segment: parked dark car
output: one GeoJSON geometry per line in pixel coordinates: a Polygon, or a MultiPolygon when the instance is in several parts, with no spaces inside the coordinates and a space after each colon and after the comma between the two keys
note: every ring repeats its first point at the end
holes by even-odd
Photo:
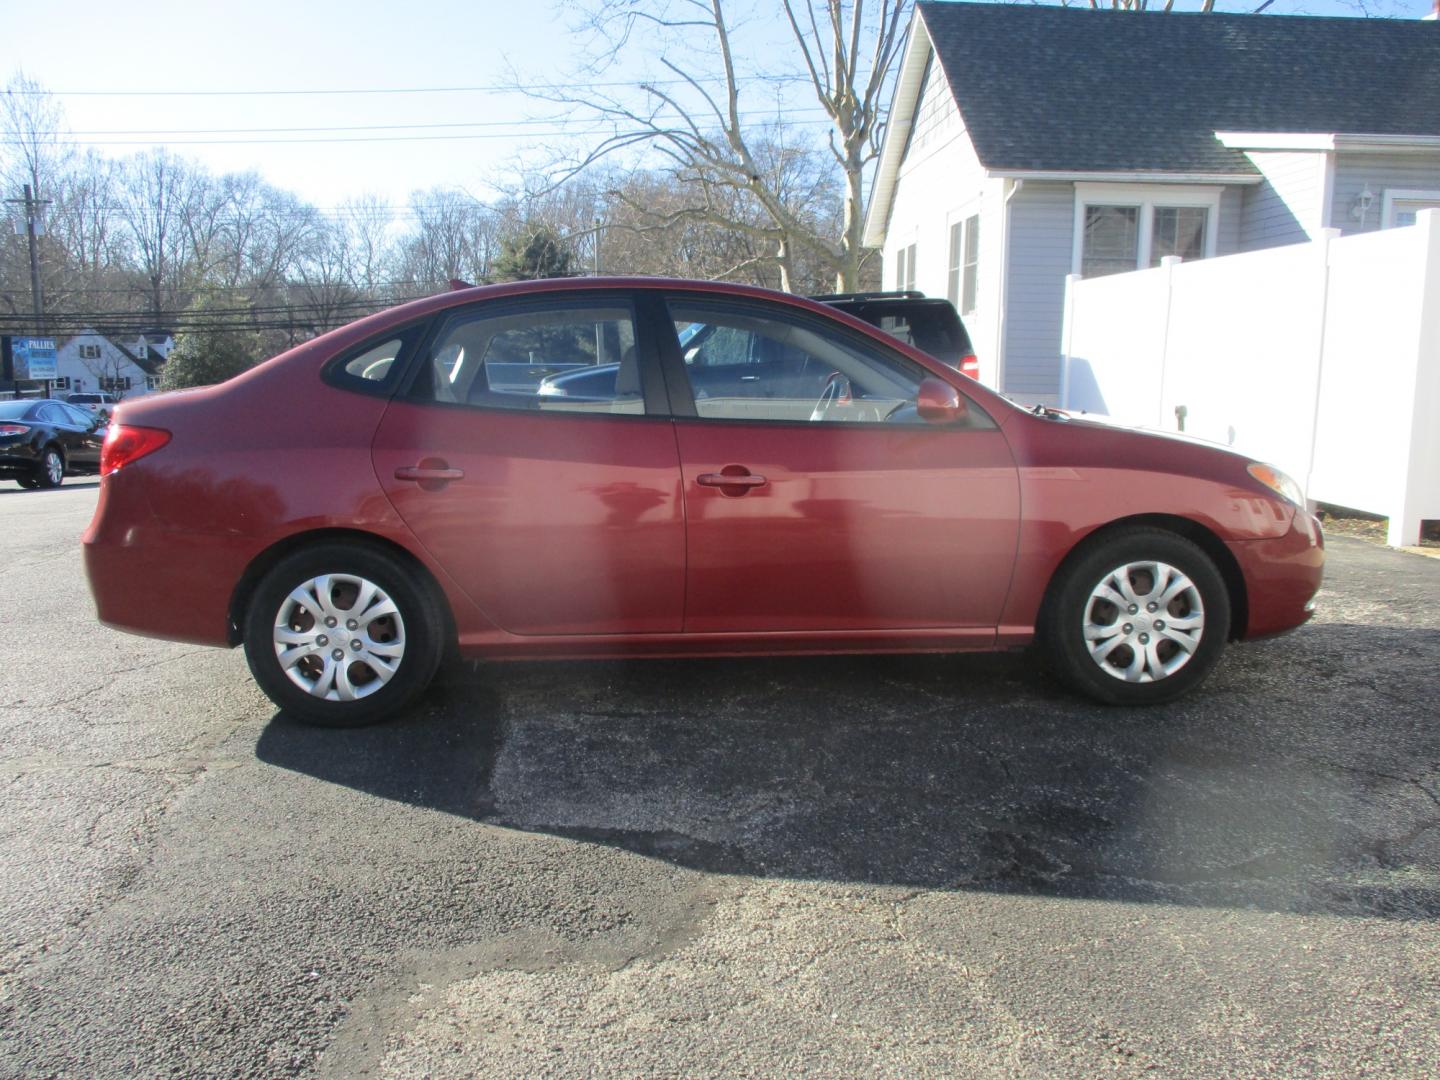
{"type": "Polygon", "coordinates": [[[105,419],[81,408],[53,399],[0,401],[0,479],[13,479],[26,488],[52,488],[61,485],[64,475],[82,475],[99,473],[100,453],[105,432],[105,419]]]}
{"type": "MultiPolygon", "coordinates": [[[[970,377],[978,379],[978,362],[962,320],[949,300],[929,298],[915,291],[825,295],[810,298],[859,318],[970,377]]],[[[752,349],[749,355],[739,355],[724,334],[712,341],[717,331],[712,327],[681,341],[698,390],[721,392],[728,381],[758,379],[756,370],[741,370],[741,364],[774,364],[777,350],[761,342],[759,351],[752,349]]],[[[612,396],[619,363],[598,361],[560,364],[546,370],[532,369],[531,384],[540,395],[580,400],[612,396]]],[[[821,389],[827,371],[813,389],[821,389]]]]}
{"type": "Polygon", "coordinates": [[[1265,637],[1309,619],[1325,559],[1320,529],[1293,480],[1227,449],[1022,409],[931,356],[833,307],[763,289],[690,281],[591,278],[536,281],[460,290],[403,305],[321,336],[218,386],[122,402],[105,444],[100,503],[83,541],[90,584],[103,622],[141,634],[220,646],[242,644],[256,682],[289,716],[333,726],[376,722],[409,704],[426,688],[446,652],[496,659],[995,650],[1039,644],[1066,682],[1100,701],[1132,705],[1164,702],[1196,686],[1232,639],[1265,637]],[[607,395],[545,396],[518,368],[613,358],[617,370],[607,395]]]}

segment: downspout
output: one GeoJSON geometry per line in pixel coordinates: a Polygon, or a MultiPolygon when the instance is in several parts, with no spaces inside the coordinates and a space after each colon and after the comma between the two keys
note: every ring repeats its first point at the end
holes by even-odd
{"type": "Polygon", "coordinates": [[[1006,368],[1006,340],[1010,254],[1009,243],[1010,221],[1010,201],[1024,186],[1024,179],[1006,178],[1005,182],[1008,186],[1002,202],[1000,249],[1001,254],[1000,283],[997,307],[996,336],[996,374],[994,390],[1004,393],[1006,368]]]}

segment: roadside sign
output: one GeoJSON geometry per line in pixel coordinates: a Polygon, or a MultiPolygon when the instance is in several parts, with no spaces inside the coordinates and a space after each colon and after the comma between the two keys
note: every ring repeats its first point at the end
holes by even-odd
{"type": "Polygon", "coordinates": [[[30,380],[35,381],[57,379],[58,373],[55,338],[13,337],[11,344],[14,379],[18,381],[30,380]]]}

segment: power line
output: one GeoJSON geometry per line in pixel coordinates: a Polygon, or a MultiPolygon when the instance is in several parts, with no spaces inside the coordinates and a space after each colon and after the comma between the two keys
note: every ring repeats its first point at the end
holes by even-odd
{"type": "MultiPolygon", "coordinates": [[[[18,89],[5,92],[28,96],[83,97],[228,97],[389,95],[467,93],[536,93],[618,88],[640,89],[644,86],[689,86],[690,79],[674,79],[568,82],[562,87],[542,83],[390,88],[310,88],[214,90],[72,90],[18,89]]],[[[770,75],[736,76],[737,84],[764,83],[775,85],[788,82],[808,81],[807,77],[797,73],[793,75],[774,76],[770,75]]],[[[696,76],[694,82],[724,84],[724,76],[696,76]]]]}

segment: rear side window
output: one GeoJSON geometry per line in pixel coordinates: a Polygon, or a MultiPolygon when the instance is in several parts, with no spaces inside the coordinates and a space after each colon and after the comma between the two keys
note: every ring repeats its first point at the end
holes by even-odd
{"type": "Polygon", "coordinates": [[[564,307],[482,312],[456,318],[443,329],[429,349],[416,386],[416,397],[441,403],[505,409],[639,415],[645,412],[633,314],[629,305],[608,300],[588,304],[566,303],[564,307]]]}
{"type": "Polygon", "coordinates": [[[344,363],[341,370],[348,376],[362,380],[379,383],[387,380],[403,346],[402,338],[396,337],[373,347],[353,357],[344,363]]]}
{"type": "Polygon", "coordinates": [[[400,378],[410,352],[424,329],[423,324],[394,331],[383,338],[373,340],[333,359],[327,366],[323,378],[332,384],[366,393],[388,395],[393,391],[400,378]]]}

